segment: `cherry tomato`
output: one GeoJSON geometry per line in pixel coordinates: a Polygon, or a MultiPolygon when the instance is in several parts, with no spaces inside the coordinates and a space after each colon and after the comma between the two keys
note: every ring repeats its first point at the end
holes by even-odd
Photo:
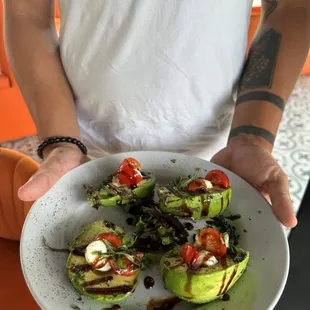
{"type": "Polygon", "coordinates": [[[229,180],[227,176],[223,171],[219,170],[213,170],[209,171],[205,178],[205,179],[210,181],[213,185],[216,185],[224,188],[228,188],[229,186],[229,180]]]}
{"type": "Polygon", "coordinates": [[[120,268],[117,264],[113,259],[109,259],[109,263],[114,273],[123,276],[131,276],[137,274],[139,271],[139,269],[134,269],[134,265],[126,258],[124,258],[123,261],[126,266],[126,268],[120,268]]]}
{"type": "Polygon", "coordinates": [[[141,165],[140,164],[136,159],[132,158],[126,158],[119,167],[117,171],[118,172],[122,172],[124,168],[125,167],[129,167],[133,169],[137,169],[139,170],[141,169],[141,165]]]}
{"type": "Polygon", "coordinates": [[[217,230],[216,230],[212,228],[205,228],[200,231],[196,238],[195,248],[197,248],[204,249],[211,252],[214,256],[218,258],[222,258],[226,256],[227,249],[225,243],[223,235],[217,230]]]}
{"type": "Polygon", "coordinates": [[[135,185],[139,183],[143,178],[140,172],[129,167],[130,166],[127,166],[123,167],[121,172],[118,172],[116,176],[121,184],[125,184],[129,186],[135,185]]]}
{"type": "Polygon", "coordinates": [[[117,173],[116,176],[119,181],[120,184],[126,185],[130,187],[130,186],[134,185],[131,179],[125,174],[121,173],[117,173]]]}
{"type": "Polygon", "coordinates": [[[136,184],[142,180],[142,175],[138,170],[132,169],[132,168],[128,166],[129,167],[124,167],[124,168],[120,173],[126,174],[132,181],[136,184]]]}
{"type": "Polygon", "coordinates": [[[188,185],[186,188],[188,191],[193,191],[191,192],[207,189],[206,180],[204,179],[198,178],[200,179],[197,179],[188,185]]]}
{"type": "Polygon", "coordinates": [[[186,264],[190,264],[195,262],[199,257],[199,252],[198,252],[188,243],[187,243],[183,245],[180,250],[180,255],[186,264]]]}
{"type": "Polygon", "coordinates": [[[97,240],[106,240],[114,247],[120,247],[122,244],[122,242],[120,238],[114,234],[112,233],[103,233],[99,235],[94,239],[97,240]]]}

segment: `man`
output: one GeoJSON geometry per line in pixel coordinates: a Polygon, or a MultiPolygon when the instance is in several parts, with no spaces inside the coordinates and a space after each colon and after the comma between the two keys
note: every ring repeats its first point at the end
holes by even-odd
{"type": "MultiPolygon", "coordinates": [[[[251,48],[248,58],[244,64],[248,22],[252,4],[250,0],[229,1],[183,0],[60,0],[61,24],[59,46],[53,22],[53,0],[5,0],[5,5],[7,49],[13,70],[42,140],[52,137],[69,137],[84,141],[91,157],[97,157],[105,154],[133,150],[166,150],[185,153],[208,159],[233,171],[255,186],[265,195],[270,197],[274,213],[285,226],[292,227],[297,223],[290,198],[287,177],[271,154],[273,144],[286,102],[294,86],[308,54],[310,38],[310,6],[308,0],[262,0],[263,10],[262,23],[251,48]],[[232,98],[237,90],[236,107],[232,98]]],[[[38,172],[19,191],[19,197],[27,202],[39,198],[64,174],[88,160],[80,148],[72,143],[54,143],[43,148],[43,162],[38,172]]]]}

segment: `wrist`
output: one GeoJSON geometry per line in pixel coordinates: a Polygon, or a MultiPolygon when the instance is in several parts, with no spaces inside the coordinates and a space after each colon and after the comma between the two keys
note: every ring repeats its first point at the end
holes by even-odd
{"type": "Polygon", "coordinates": [[[80,156],[85,156],[78,147],[79,146],[69,143],[59,143],[55,144],[46,146],[42,152],[42,160],[44,160],[52,153],[56,153],[56,152],[60,154],[65,153],[79,153],[82,155],[80,156]]]}
{"type": "Polygon", "coordinates": [[[273,145],[271,144],[263,138],[262,137],[250,134],[239,134],[241,135],[234,136],[229,139],[227,145],[230,146],[237,147],[241,145],[251,145],[251,144],[262,148],[271,153],[273,148],[273,145]]]}
{"type": "Polygon", "coordinates": [[[79,140],[75,138],[69,137],[57,136],[59,137],[50,137],[42,141],[42,142],[38,147],[37,152],[38,156],[42,159],[46,158],[48,155],[56,149],[66,150],[73,151],[77,151],[77,150],[82,154],[80,155],[86,156],[87,154],[87,149],[85,145],[79,140]]]}

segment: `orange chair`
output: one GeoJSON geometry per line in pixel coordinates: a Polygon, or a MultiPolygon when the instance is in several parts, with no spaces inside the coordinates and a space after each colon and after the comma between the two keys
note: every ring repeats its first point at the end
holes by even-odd
{"type": "Polygon", "coordinates": [[[17,196],[17,190],[22,185],[37,171],[39,164],[27,156],[12,150],[0,148],[0,168],[1,174],[0,185],[0,238],[0,268],[1,272],[0,291],[0,309],[15,310],[25,309],[30,310],[35,310],[40,309],[32,297],[24,280],[21,268],[19,254],[19,242],[14,240],[20,240],[22,227],[25,217],[33,203],[25,203],[19,200],[17,196]]]}

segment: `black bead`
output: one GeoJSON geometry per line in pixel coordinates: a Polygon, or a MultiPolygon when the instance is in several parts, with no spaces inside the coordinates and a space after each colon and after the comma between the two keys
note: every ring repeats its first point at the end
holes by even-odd
{"type": "Polygon", "coordinates": [[[52,137],[43,141],[38,147],[37,152],[38,156],[42,159],[43,152],[44,148],[48,145],[64,142],[75,144],[80,149],[83,154],[87,155],[87,149],[85,145],[80,141],[74,138],[68,137],[52,137]]]}

